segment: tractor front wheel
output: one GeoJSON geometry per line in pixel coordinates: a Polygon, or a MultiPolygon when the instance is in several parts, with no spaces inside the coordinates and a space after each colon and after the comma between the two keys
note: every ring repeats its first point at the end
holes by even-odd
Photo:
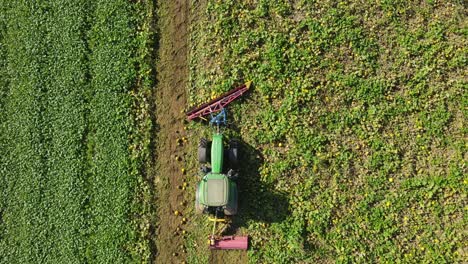
{"type": "Polygon", "coordinates": [[[199,163],[206,163],[208,160],[208,155],[209,143],[205,138],[201,138],[198,147],[198,157],[199,163]]]}
{"type": "Polygon", "coordinates": [[[238,167],[238,153],[239,145],[237,140],[235,139],[231,139],[229,143],[229,146],[228,155],[230,167],[233,169],[237,169],[238,167]]]}

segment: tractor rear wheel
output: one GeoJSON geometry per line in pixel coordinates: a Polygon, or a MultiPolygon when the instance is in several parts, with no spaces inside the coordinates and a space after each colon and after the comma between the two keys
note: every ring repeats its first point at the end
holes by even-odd
{"type": "Polygon", "coordinates": [[[198,214],[202,214],[204,211],[204,206],[200,204],[199,199],[199,186],[198,183],[196,187],[195,208],[195,212],[198,214]]]}
{"type": "Polygon", "coordinates": [[[237,213],[238,207],[238,198],[237,187],[232,195],[234,195],[234,201],[230,206],[225,208],[224,210],[224,214],[229,216],[238,214],[237,213]]]}
{"type": "Polygon", "coordinates": [[[198,157],[199,163],[206,163],[208,160],[208,149],[209,143],[205,138],[201,138],[198,147],[198,157]]]}

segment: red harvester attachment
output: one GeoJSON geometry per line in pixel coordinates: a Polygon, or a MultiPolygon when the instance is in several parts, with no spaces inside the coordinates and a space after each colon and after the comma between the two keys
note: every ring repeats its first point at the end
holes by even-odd
{"type": "Polygon", "coordinates": [[[202,105],[191,109],[187,112],[187,116],[188,120],[192,120],[198,117],[202,117],[206,115],[220,111],[227,105],[245,93],[251,86],[251,80],[243,85],[236,88],[227,92],[216,98],[207,103],[203,104],[202,105]]]}
{"type": "Polygon", "coordinates": [[[226,250],[247,250],[248,246],[248,237],[246,236],[240,237],[242,236],[224,236],[224,237],[214,240],[214,243],[210,245],[210,249],[214,249],[219,250],[217,249],[226,250]]]}
{"type": "Polygon", "coordinates": [[[212,233],[209,237],[209,248],[212,250],[248,250],[248,236],[215,236],[216,224],[219,222],[226,222],[226,218],[217,218],[217,210],[214,218],[207,218],[213,222],[213,226],[212,233]]]}

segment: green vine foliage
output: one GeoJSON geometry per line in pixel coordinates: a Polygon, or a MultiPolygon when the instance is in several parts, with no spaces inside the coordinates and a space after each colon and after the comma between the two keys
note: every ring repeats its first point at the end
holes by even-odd
{"type": "MultiPolygon", "coordinates": [[[[189,97],[191,104],[197,105],[245,81],[252,80],[254,85],[248,99],[229,106],[230,119],[239,129],[233,133],[259,152],[265,161],[243,180],[251,182],[254,177],[272,193],[281,192],[287,196],[289,209],[283,221],[270,222],[252,217],[241,230],[251,236],[252,244],[249,254],[251,263],[315,263],[432,262],[443,263],[462,262],[466,257],[463,231],[466,225],[466,208],[466,102],[466,17],[462,3],[437,1],[300,1],[208,1],[205,21],[192,29],[189,97]]],[[[243,209],[248,211],[252,203],[258,214],[270,214],[263,209],[278,202],[257,198],[258,191],[247,185],[243,193],[243,209]]]]}

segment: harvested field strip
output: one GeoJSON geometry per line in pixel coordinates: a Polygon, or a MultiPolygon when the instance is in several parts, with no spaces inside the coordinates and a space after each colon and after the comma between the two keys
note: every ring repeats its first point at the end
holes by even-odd
{"type": "Polygon", "coordinates": [[[183,120],[184,116],[183,112],[186,102],[186,84],[188,75],[187,58],[187,38],[188,6],[189,0],[177,0],[175,1],[162,1],[158,3],[158,27],[160,31],[160,37],[158,55],[157,75],[158,79],[155,96],[157,107],[156,121],[159,129],[157,137],[158,144],[153,151],[158,154],[158,159],[155,165],[155,185],[158,191],[157,196],[159,223],[157,234],[157,245],[160,250],[154,259],[155,263],[179,263],[185,259],[183,247],[184,241],[181,234],[178,235],[174,233],[181,220],[172,211],[177,210],[186,213],[180,205],[183,200],[183,193],[177,186],[182,184],[184,175],[180,172],[185,162],[183,158],[185,154],[182,149],[178,147],[177,138],[185,135],[183,120]],[[182,160],[176,161],[175,155],[180,156],[182,160]]]}

